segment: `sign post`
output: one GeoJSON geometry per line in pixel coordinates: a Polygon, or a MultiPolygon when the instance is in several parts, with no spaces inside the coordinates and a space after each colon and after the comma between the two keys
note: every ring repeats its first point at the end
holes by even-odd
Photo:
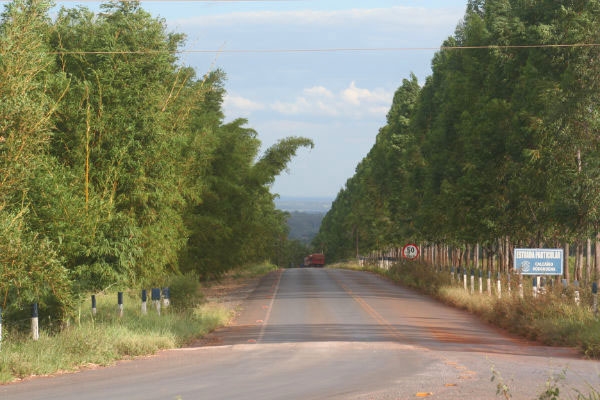
{"type": "Polygon", "coordinates": [[[402,250],[402,257],[411,260],[416,260],[420,254],[419,247],[415,244],[410,243],[405,245],[402,250]]]}
{"type": "Polygon", "coordinates": [[[537,276],[544,275],[563,275],[563,249],[514,249],[514,269],[519,273],[525,275],[533,275],[537,276]]]}

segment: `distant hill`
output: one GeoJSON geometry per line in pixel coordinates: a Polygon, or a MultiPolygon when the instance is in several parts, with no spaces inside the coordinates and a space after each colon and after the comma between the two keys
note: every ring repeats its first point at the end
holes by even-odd
{"type": "Polygon", "coordinates": [[[291,212],[288,221],[288,226],[290,230],[289,235],[289,239],[294,239],[306,244],[309,244],[319,231],[321,223],[325,213],[307,212],[300,212],[295,211],[291,212]]]}
{"type": "Polygon", "coordinates": [[[327,213],[331,207],[331,204],[334,198],[320,197],[292,197],[282,196],[275,200],[275,204],[278,209],[291,212],[294,211],[312,213],[327,213]]]}
{"type": "Polygon", "coordinates": [[[276,207],[281,210],[289,212],[291,217],[287,220],[290,231],[289,238],[301,241],[302,243],[309,244],[319,231],[322,219],[329,210],[333,200],[332,198],[318,197],[282,197],[275,200],[276,207]]]}

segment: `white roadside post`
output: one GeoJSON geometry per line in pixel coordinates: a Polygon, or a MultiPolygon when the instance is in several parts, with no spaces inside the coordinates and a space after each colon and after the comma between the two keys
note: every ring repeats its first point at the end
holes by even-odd
{"type": "Polygon", "coordinates": [[[162,289],[163,299],[163,304],[164,308],[168,308],[170,305],[170,291],[169,287],[166,287],[162,289]]]}
{"type": "Polygon", "coordinates": [[[92,306],[91,304],[92,310],[92,315],[95,316],[96,316],[97,312],[97,308],[96,299],[95,295],[91,295],[91,300],[92,306]]]}
{"type": "Polygon", "coordinates": [[[482,294],[483,292],[483,284],[482,275],[482,271],[483,270],[479,269],[479,293],[482,294]]]}
{"type": "Polygon", "coordinates": [[[123,292],[118,292],[118,304],[119,316],[120,318],[123,317],[123,292]]]}
{"type": "Polygon", "coordinates": [[[32,339],[36,342],[39,338],[39,328],[38,307],[38,303],[33,303],[32,308],[31,328],[32,334],[32,339]]]}
{"type": "Polygon", "coordinates": [[[472,296],[474,293],[474,271],[475,270],[471,269],[470,290],[472,296]]]}
{"type": "Polygon", "coordinates": [[[574,295],[576,304],[579,305],[580,305],[580,296],[579,285],[579,281],[575,280],[574,283],[575,290],[574,295]]]}
{"type": "Polygon", "coordinates": [[[451,281],[453,284],[454,280],[455,270],[453,266],[451,268],[451,281]]]}
{"type": "Polygon", "coordinates": [[[145,315],[147,314],[147,291],[144,289],[143,288],[141,295],[142,298],[141,309],[142,314],[145,315]]]}
{"type": "MultiPolygon", "coordinates": [[[[593,282],[592,286],[593,302],[593,311],[596,318],[598,317],[598,287],[597,282],[593,282]]],[[[0,329],[1,327],[1,313],[0,314],[0,329]]],[[[1,333],[0,335],[0,341],[1,339],[1,333]]],[[[0,311],[1,312],[1,308],[0,311]]]]}
{"type": "Polygon", "coordinates": [[[523,280],[523,276],[521,272],[519,272],[519,295],[521,299],[524,298],[523,280]]]}
{"type": "Polygon", "coordinates": [[[538,291],[537,288],[537,278],[535,277],[533,277],[532,282],[533,297],[536,298],[537,296],[538,291]]]}
{"type": "Polygon", "coordinates": [[[492,295],[491,282],[491,272],[492,271],[488,270],[487,287],[488,295],[490,296],[492,295]]]}
{"type": "Polygon", "coordinates": [[[501,274],[499,271],[497,274],[497,293],[499,300],[501,297],[502,288],[501,285],[501,274]]]}
{"type": "Polygon", "coordinates": [[[154,304],[158,314],[160,317],[160,311],[161,307],[160,300],[161,297],[160,288],[152,288],[151,295],[152,300],[154,304]]]}

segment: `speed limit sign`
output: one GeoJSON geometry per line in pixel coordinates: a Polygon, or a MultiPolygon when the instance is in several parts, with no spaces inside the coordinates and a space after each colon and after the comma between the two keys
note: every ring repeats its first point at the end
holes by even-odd
{"type": "Polygon", "coordinates": [[[410,260],[414,260],[418,258],[419,254],[419,248],[417,245],[413,244],[408,244],[404,246],[402,250],[402,254],[403,258],[406,258],[410,260]]]}

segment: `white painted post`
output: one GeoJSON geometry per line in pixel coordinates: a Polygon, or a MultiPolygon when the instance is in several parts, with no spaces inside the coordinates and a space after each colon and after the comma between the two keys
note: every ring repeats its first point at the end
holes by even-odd
{"type": "Polygon", "coordinates": [[[466,267],[463,267],[463,282],[464,290],[467,291],[467,272],[466,267]]]}
{"type": "Polygon", "coordinates": [[[482,294],[483,292],[483,285],[482,274],[482,270],[479,270],[479,293],[482,294]]]}
{"type": "Polygon", "coordinates": [[[519,295],[521,299],[524,298],[523,280],[523,276],[520,272],[519,275],[519,295]]]}
{"type": "Polygon", "coordinates": [[[538,291],[537,288],[537,279],[535,276],[532,281],[532,283],[533,297],[536,298],[537,296],[538,291]]]}
{"type": "Polygon", "coordinates": [[[167,286],[165,289],[164,287],[162,291],[163,297],[163,304],[164,308],[166,308],[170,306],[170,290],[167,286]]]}
{"type": "Polygon", "coordinates": [[[152,288],[151,297],[156,309],[159,316],[160,316],[160,311],[161,306],[160,301],[161,294],[160,293],[160,288],[152,288]]]}
{"type": "Polygon", "coordinates": [[[490,296],[492,295],[491,282],[491,271],[488,270],[487,287],[488,295],[490,296]]]}
{"type": "Polygon", "coordinates": [[[143,315],[146,315],[147,313],[147,293],[145,289],[143,289],[142,292],[141,296],[142,298],[141,311],[143,315]]]}
{"type": "Polygon", "coordinates": [[[123,317],[123,292],[118,292],[118,303],[119,317],[123,317]]]}
{"type": "Polygon", "coordinates": [[[576,279],[574,282],[575,290],[574,295],[575,301],[577,305],[580,305],[580,298],[579,283],[576,279]]]}
{"type": "Polygon", "coordinates": [[[451,268],[451,281],[453,284],[454,280],[455,270],[453,266],[451,268]]]}
{"type": "MultiPolygon", "coordinates": [[[[593,282],[592,286],[593,302],[593,311],[596,318],[598,317],[598,287],[597,282],[593,282]]],[[[1,314],[0,316],[0,329],[1,327],[1,314]]],[[[1,339],[1,334],[0,336],[0,341],[1,339]]],[[[1,313],[1,308],[0,311],[1,313]]]]}
{"type": "Polygon", "coordinates": [[[501,298],[501,294],[502,290],[501,285],[501,274],[499,271],[497,274],[497,294],[499,299],[501,298]]]}
{"type": "Polygon", "coordinates": [[[35,341],[39,340],[39,328],[38,307],[38,303],[33,303],[32,308],[31,328],[32,334],[32,339],[35,341]]]}
{"type": "Polygon", "coordinates": [[[91,296],[92,308],[92,315],[95,316],[96,316],[97,312],[97,307],[95,294],[91,296]]]}
{"type": "Polygon", "coordinates": [[[471,273],[470,288],[471,295],[475,294],[474,293],[474,271],[475,270],[471,269],[471,273]]]}

